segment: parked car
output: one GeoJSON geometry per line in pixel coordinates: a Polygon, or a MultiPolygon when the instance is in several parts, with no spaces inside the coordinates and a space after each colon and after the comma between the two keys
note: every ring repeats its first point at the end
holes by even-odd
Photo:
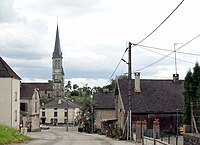
{"type": "Polygon", "coordinates": [[[44,124],[40,124],[40,129],[49,129],[49,126],[48,126],[44,124]]]}

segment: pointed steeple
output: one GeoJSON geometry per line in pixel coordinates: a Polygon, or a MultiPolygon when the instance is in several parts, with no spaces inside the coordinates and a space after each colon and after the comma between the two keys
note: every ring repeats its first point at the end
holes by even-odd
{"type": "Polygon", "coordinates": [[[58,25],[57,23],[57,27],[56,36],[55,43],[53,55],[53,58],[59,58],[57,57],[61,58],[60,57],[62,58],[62,54],[60,44],[59,32],[58,25]]]}

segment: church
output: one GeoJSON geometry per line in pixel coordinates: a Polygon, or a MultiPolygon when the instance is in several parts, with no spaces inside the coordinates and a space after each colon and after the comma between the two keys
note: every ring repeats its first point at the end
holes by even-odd
{"type": "Polygon", "coordinates": [[[57,27],[56,36],[54,50],[52,57],[52,92],[53,98],[63,98],[64,96],[64,74],[63,63],[63,59],[61,50],[59,34],[58,24],[57,27]]]}
{"type": "Polygon", "coordinates": [[[53,101],[46,103],[48,104],[41,104],[39,114],[40,117],[37,119],[40,123],[45,124],[53,125],[66,124],[74,124],[74,119],[75,121],[77,114],[76,116],[75,110],[80,110],[81,106],[74,101],[69,99],[67,100],[65,96],[64,85],[64,78],[63,57],[61,47],[59,33],[59,28],[57,23],[56,35],[55,40],[54,50],[52,54],[52,80],[50,80],[46,83],[34,82],[27,83],[23,83],[20,85],[31,86],[34,88],[37,88],[39,92],[39,98],[48,98],[53,101]]]}

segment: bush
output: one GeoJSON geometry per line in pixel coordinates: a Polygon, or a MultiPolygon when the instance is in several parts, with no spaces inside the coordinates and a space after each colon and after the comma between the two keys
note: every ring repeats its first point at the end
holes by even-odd
{"type": "Polygon", "coordinates": [[[96,133],[100,135],[103,135],[104,134],[100,128],[96,128],[94,131],[94,133],[96,133]]]}
{"type": "Polygon", "coordinates": [[[107,136],[113,138],[121,139],[122,135],[122,129],[121,129],[115,124],[111,124],[110,128],[107,133],[107,136]]]}

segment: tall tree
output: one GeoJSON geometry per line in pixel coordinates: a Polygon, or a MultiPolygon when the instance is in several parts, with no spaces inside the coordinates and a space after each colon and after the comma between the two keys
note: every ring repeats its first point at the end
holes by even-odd
{"type": "Polygon", "coordinates": [[[193,72],[191,72],[191,70],[188,71],[185,78],[184,87],[184,94],[183,92],[184,96],[184,123],[190,125],[191,123],[191,109],[190,111],[191,104],[190,106],[191,102],[192,101],[196,101],[200,99],[200,67],[198,63],[196,63],[194,69],[193,67],[193,72]]]}

